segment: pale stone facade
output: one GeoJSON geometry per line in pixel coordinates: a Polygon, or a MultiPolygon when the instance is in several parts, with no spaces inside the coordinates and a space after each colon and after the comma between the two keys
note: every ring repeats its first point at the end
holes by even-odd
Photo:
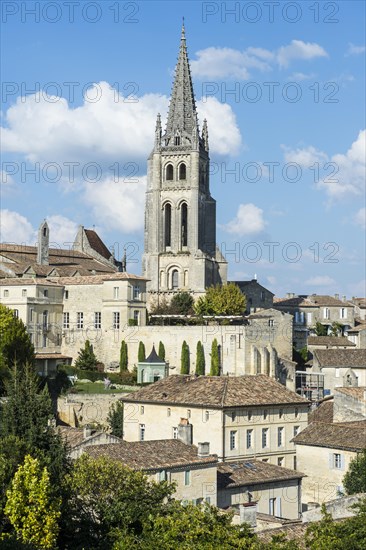
{"type": "Polygon", "coordinates": [[[216,203],[210,194],[209,179],[209,152],[207,122],[204,121],[202,133],[199,132],[197,114],[186,46],[185,34],[183,27],[179,55],[165,132],[163,136],[160,114],[157,119],[154,148],[148,160],[148,168],[145,216],[145,240],[143,260],[143,274],[148,280],[148,290],[150,298],[165,295],[168,299],[175,291],[186,290],[197,295],[204,293],[206,288],[213,284],[225,283],[227,279],[227,262],[216,246],[216,203]]]}

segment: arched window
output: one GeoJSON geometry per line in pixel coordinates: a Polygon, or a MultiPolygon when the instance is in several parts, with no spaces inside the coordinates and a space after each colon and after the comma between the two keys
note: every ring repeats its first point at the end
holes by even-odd
{"type": "Polygon", "coordinates": [[[43,236],[47,236],[47,229],[45,226],[43,229],[43,236]]]}
{"type": "Polygon", "coordinates": [[[181,163],[179,166],[179,180],[185,180],[186,178],[186,167],[185,163],[181,163]]]}
{"type": "Polygon", "coordinates": [[[177,289],[179,286],[179,277],[178,270],[174,269],[172,273],[172,289],[177,289]]]}
{"type": "Polygon", "coordinates": [[[164,242],[165,246],[171,246],[171,206],[170,204],[166,204],[164,208],[164,242]]]}
{"type": "Polygon", "coordinates": [[[183,202],[181,209],[181,240],[182,246],[187,246],[188,240],[188,211],[187,204],[183,202]]]}
{"type": "Polygon", "coordinates": [[[173,180],[173,166],[172,164],[168,164],[166,167],[166,180],[170,181],[173,180]]]}

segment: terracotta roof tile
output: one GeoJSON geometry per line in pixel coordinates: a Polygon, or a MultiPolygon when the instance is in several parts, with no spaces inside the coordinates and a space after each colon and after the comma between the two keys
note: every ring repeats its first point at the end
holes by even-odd
{"type": "Polygon", "coordinates": [[[356,344],[352,342],[346,337],[324,336],[308,336],[308,346],[312,346],[321,345],[343,347],[347,346],[348,347],[355,347],[356,344]]]}
{"type": "Polygon", "coordinates": [[[258,484],[278,481],[298,479],[305,476],[300,472],[254,459],[249,460],[237,462],[220,462],[218,465],[218,488],[225,488],[238,487],[246,485],[258,484]]]}
{"type": "Polygon", "coordinates": [[[178,440],[172,439],[170,440],[161,440],[130,442],[126,441],[116,444],[110,444],[90,446],[85,449],[85,452],[93,458],[106,457],[122,462],[133,469],[144,470],[156,470],[164,468],[171,468],[186,467],[192,464],[217,464],[217,455],[211,455],[203,457],[199,457],[197,447],[193,445],[187,445],[178,440]]]}
{"type": "Polygon", "coordinates": [[[358,422],[334,423],[313,422],[298,434],[292,441],[296,444],[339,449],[354,451],[360,451],[366,447],[366,421],[360,421],[358,422]]]}
{"type": "Polygon", "coordinates": [[[314,350],[314,355],[317,359],[321,368],[328,367],[366,367],[366,349],[328,349],[324,350],[314,350]]]}
{"type": "Polygon", "coordinates": [[[171,375],[139,390],[131,396],[122,397],[122,400],[128,402],[146,402],[187,404],[215,408],[279,404],[309,404],[307,400],[288,389],[273,379],[264,375],[249,375],[236,377],[222,376],[171,375]]]}
{"type": "Polygon", "coordinates": [[[98,234],[93,230],[88,229],[84,229],[87,238],[90,245],[95,251],[108,260],[110,259],[112,255],[111,252],[106,246],[100,238],[98,234]]]}
{"type": "Polygon", "coordinates": [[[366,388],[365,386],[363,387],[341,387],[335,388],[335,391],[346,395],[352,397],[357,400],[362,402],[366,402],[366,388]]]}
{"type": "Polygon", "coordinates": [[[315,409],[310,412],[309,411],[308,420],[309,423],[314,422],[321,422],[332,423],[333,421],[334,408],[334,404],[333,400],[327,400],[329,401],[324,401],[315,409]]]}

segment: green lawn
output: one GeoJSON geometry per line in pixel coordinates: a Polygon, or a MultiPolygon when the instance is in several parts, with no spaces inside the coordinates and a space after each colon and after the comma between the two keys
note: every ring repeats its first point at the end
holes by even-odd
{"type": "Polygon", "coordinates": [[[76,393],[101,394],[127,393],[135,391],[140,388],[137,386],[132,386],[128,389],[108,389],[106,390],[103,383],[95,383],[91,382],[83,383],[76,382],[76,385],[72,386],[73,392],[71,393],[78,392],[76,393]]]}

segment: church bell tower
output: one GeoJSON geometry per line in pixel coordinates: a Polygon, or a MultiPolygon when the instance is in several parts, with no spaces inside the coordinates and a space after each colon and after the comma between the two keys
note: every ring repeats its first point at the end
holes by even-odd
{"type": "Polygon", "coordinates": [[[209,146],[207,120],[203,121],[202,132],[199,131],[197,113],[187,51],[184,25],[183,25],[178,59],[165,132],[162,132],[161,115],[157,115],[154,147],[148,161],[147,189],[146,193],[143,268],[143,275],[149,280],[148,285],[149,299],[163,295],[168,299],[173,293],[184,290],[196,295],[202,294],[209,285],[227,282],[227,263],[216,245],[216,202],[210,194],[209,181],[209,146]]]}

